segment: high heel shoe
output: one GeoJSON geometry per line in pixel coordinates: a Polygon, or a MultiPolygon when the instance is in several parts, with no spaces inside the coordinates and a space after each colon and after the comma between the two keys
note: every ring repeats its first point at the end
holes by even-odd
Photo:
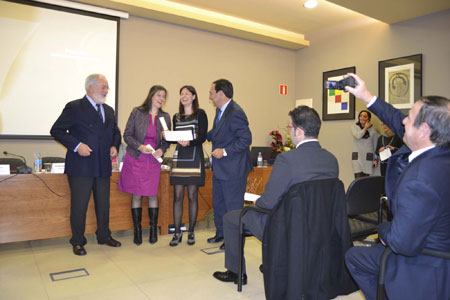
{"type": "Polygon", "coordinates": [[[190,232],[188,233],[188,237],[187,244],[190,245],[194,245],[195,243],[195,237],[194,232],[190,232]]]}
{"type": "Polygon", "coordinates": [[[182,242],[182,232],[180,233],[175,233],[170,243],[169,244],[171,247],[176,246],[180,243],[182,242]]]}

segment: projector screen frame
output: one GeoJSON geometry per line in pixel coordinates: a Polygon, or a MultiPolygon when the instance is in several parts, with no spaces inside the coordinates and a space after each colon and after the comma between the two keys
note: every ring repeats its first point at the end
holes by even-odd
{"type": "MultiPolygon", "coordinates": [[[[114,117],[116,122],[118,122],[118,97],[119,89],[118,85],[119,81],[119,52],[120,30],[120,17],[108,15],[72,8],[66,7],[45,3],[26,0],[2,0],[2,1],[32,6],[49,9],[75,14],[115,21],[117,26],[116,33],[116,63],[115,74],[116,72],[115,81],[115,100],[114,98],[115,108],[114,107],[115,116],[114,117]]],[[[27,140],[54,140],[53,136],[47,135],[30,135],[8,134],[4,134],[0,133],[0,139],[27,140]]],[[[75,99],[67,99],[68,102],[75,99]]]]}

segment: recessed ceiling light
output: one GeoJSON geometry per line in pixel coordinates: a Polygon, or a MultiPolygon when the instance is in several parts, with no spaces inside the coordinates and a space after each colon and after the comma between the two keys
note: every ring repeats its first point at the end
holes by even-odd
{"type": "Polygon", "coordinates": [[[318,5],[317,1],[311,0],[309,0],[305,2],[303,6],[306,8],[314,8],[318,5]]]}

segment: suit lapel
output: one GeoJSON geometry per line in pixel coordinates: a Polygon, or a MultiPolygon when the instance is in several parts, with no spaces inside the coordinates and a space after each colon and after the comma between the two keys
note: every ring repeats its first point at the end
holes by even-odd
{"type": "Polygon", "coordinates": [[[96,108],[94,108],[87,98],[86,95],[82,100],[82,109],[87,115],[89,120],[99,125],[105,125],[108,120],[108,116],[106,107],[103,105],[104,110],[105,114],[105,122],[103,123],[100,119],[97,112],[96,108]]]}
{"type": "MultiPolygon", "coordinates": [[[[230,102],[223,113],[219,121],[216,125],[213,125],[216,127],[214,131],[213,136],[216,136],[225,122],[225,119],[228,118],[234,101],[232,99],[230,102]]],[[[215,124],[215,123],[217,116],[217,112],[216,114],[216,119],[215,117],[214,124],[215,124]]]]}
{"type": "MultiPolygon", "coordinates": [[[[401,174],[399,174],[392,191],[392,198],[387,200],[390,201],[395,198],[398,188],[402,183],[404,179],[405,175],[408,171],[411,168],[416,164],[422,160],[427,158],[428,157],[433,155],[434,151],[438,151],[437,147],[434,148],[429,150],[415,158],[414,160],[406,165],[401,174]]],[[[391,209],[393,214],[395,213],[396,209],[396,203],[391,203],[391,209]]],[[[411,153],[410,149],[405,147],[408,151],[403,151],[399,154],[404,154],[411,153]]],[[[396,152],[400,152],[400,149],[399,151],[396,152]]]]}

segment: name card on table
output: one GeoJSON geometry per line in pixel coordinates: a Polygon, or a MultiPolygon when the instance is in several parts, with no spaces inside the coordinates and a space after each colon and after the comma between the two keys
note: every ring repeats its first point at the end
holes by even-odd
{"type": "Polygon", "coordinates": [[[8,164],[0,164],[0,175],[10,175],[10,165],[8,164]]]}
{"type": "Polygon", "coordinates": [[[65,163],[52,163],[51,172],[51,173],[58,174],[63,174],[65,169],[65,163]]]}

